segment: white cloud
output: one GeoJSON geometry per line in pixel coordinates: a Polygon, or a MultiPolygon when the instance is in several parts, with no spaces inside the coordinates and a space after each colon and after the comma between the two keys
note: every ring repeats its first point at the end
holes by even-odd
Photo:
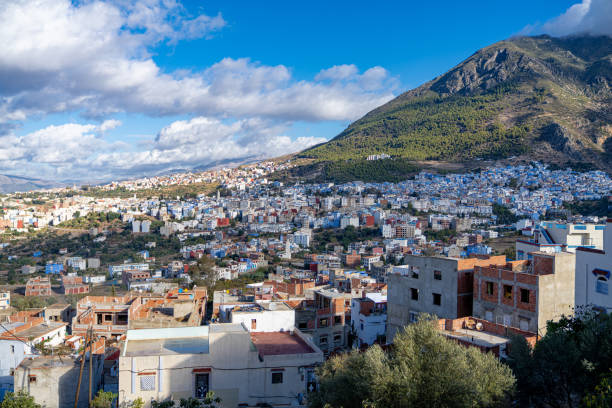
{"type": "Polygon", "coordinates": [[[74,179],[84,180],[143,174],[170,169],[203,166],[217,162],[270,158],[298,151],[326,140],[320,137],[300,137],[293,139],[284,134],[288,125],[259,118],[231,121],[208,117],[196,117],[190,120],[176,121],[161,129],[156,138],[140,145],[140,151],[134,151],[134,146],[121,142],[109,143],[103,136],[104,131],[120,125],[120,121],[108,120],[101,125],[69,123],[57,126],[51,126],[20,136],[10,133],[0,138],[0,170],[43,178],[74,179]]]}
{"type": "Polygon", "coordinates": [[[99,151],[112,149],[112,144],[108,143],[99,136],[99,127],[92,124],[81,124],[69,123],[64,125],[50,126],[23,136],[17,136],[11,133],[0,138],[0,168],[12,171],[16,170],[26,174],[34,173],[42,178],[55,174],[60,174],[67,170],[82,167],[86,167],[91,156],[99,151]]]}
{"type": "Polygon", "coordinates": [[[32,115],[81,110],[86,117],[101,118],[116,112],[141,113],[152,115],[188,114],[207,116],[221,115],[226,117],[263,116],[289,120],[353,120],[393,97],[395,83],[384,69],[376,67],[383,79],[377,82],[364,81],[354,65],[337,66],[323,71],[312,81],[299,81],[293,78],[289,69],[283,65],[265,66],[246,58],[226,58],[200,71],[163,71],[149,55],[156,44],[206,36],[224,26],[225,22],[221,16],[211,17],[203,14],[191,19],[177,2],[170,0],[151,0],[136,2],[117,0],[113,2],[93,1],[75,4],[68,0],[21,0],[0,4],[0,106],[0,121],[23,120],[32,115]]]}
{"type": "Polygon", "coordinates": [[[120,174],[132,174],[137,172],[158,171],[166,169],[202,166],[217,162],[250,159],[260,159],[274,157],[302,150],[313,145],[327,140],[321,137],[300,137],[293,139],[283,134],[287,126],[257,118],[226,122],[219,119],[207,117],[197,117],[190,120],[172,122],[160,131],[150,149],[135,153],[124,152],[104,153],[97,156],[92,162],[92,168],[112,168],[120,174]]]}
{"type": "Polygon", "coordinates": [[[346,64],[342,65],[337,65],[327,69],[322,70],[315,76],[315,80],[319,81],[326,80],[330,80],[335,81],[353,78],[359,73],[358,68],[353,64],[346,64]]]}
{"type": "Polygon", "coordinates": [[[211,36],[227,24],[221,15],[191,15],[177,0],[83,0],[17,0],[0,2],[0,160],[0,170],[43,178],[52,176],[82,178],[202,165],[212,162],[250,157],[272,157],[296,151],[325,140],[321,137],[287,137],[286,131],[293,121],[351,121],[393,98],[399,82],[382,67],[374,67],[362,72],[354,65],[340,65],[322,70],[309,81],[293,77],[290,67],[282,65],[269,66],[247,58],[224,58],[209,66],[196,70],[166,70],[158,65],[152,56],[160,44],[174,44],[180,41],[211,36]],[[194,119],[175,122],[162,129],[154,140],[141,140],[134,145],[106,142],[104,133],[121,126],[121,121],[106,118],[117,112],[152,116],[185,115],[194,119]],[[63,112],[78,112],[88,119],[96,119],[98,124],[81,125],[73,123],[50,127],[21,136],[14,135],[14,129],[31,117],[63,112]]]}
{"type": "Polygon", "coordinates": [[[528,34],[534,32],[541,32],[556,36],[565,36],[575,34],[605,35],[612,36],[612,0],[582,0],[582,2],[573,5],[569,8],[561,15],[541,25],[528,26],[522,33],[528,34]]]}
{"type": "Polygon", "coordinates": [[[108,119],[110,120],[106,120],[99,126],[99,130],[102,132],[106,132],[106,131],[114,129],[120,126],[121,126],[122,122],[118,120],[112,119],[108,119]]]}

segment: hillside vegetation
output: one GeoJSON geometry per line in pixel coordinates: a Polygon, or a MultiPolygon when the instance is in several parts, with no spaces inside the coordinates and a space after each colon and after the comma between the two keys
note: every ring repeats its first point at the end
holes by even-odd
{"type": "Polygon", "coordinates": [[[515,156],[529,160],[569,164],[592,163],[595,167],[610,170],[612,154],[612,93],[610,87],[612,80],[612,37],[579,37],[562,39],[540,36],[516,38],[500,42],[479,51],[450,71],[418,88],[405,93],[361,118],[332,140],[304,151],[299,156],[320,162],[364,159],[367,155],[384,153],[407,160],[438,160],[463,162],[475,159],[501,159],[515,156]]]}

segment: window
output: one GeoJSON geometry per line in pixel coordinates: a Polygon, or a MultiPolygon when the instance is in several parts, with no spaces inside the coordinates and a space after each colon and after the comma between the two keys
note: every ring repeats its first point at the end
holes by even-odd
{"type": "Polygon", "coordinates": [[[340,334],[335,334],[334,337],[334,344],[341,344],[342,342],[342,335],[340,334]]]}
{"type": "Polygon", "coordinates": [[[596,286],[595,288],[596,292],[601,294],[608,295],[608,281],[603,277],[599,277],[596,282],[596,286]]]}
{"type": "Polygon", "coordinates": [[[411,299],[414,300],[418,300],[419,296],[419,292],[418,289],[415,288],[411,288],[411,299]]]}
{"type": "Polygon", "coordinates": [[[303,329],[307,329],[308,328],[307,326],[307,322],[301,322],[299,323],[298,324],[298,329],[303,330],[303,329]]]}
{"type": "Polygon", "coordinates": [[[510,285],[504,285],[504,298],[507,299],[512,299],[512,286],[510,285]]]}
{"type": "Polygon", "coordinates": [[[11,353],[14,353],[15,351],[15,346],[13,345],[10,346],[11,353]]]}
{"type": "Polygon", "coordinates": [[[110,314],[105,314],[104,317],[104,321],[107,322],[112,322],[112,315],[110,314]]]}
{"type": "Polygon", "coordinates": [[[283,372],[279,372],[281,371],[277,372],[272,372],[272,384],[282,384],[283,382],[283,372]]]}
{"type": "Polygon", "coordinates": [[[319,344],[322,345],[327,345],[328,343],[328,336],[326,335],[319,337],[319,344]]]}
{"type": "Polygon", "coordinates": [[[334,325],[338,325],[342,324],[342,316],[334,316],[334,325]]]}
{"type": "Polygon", "coordinates": [[[494,283],[492,282],[486,282],[486,291],[487,295],[493,295],[494,293],[494,283]]]}
{"type": "Polygon", "coordinates": [[[420,278],[419,277],[420,268],[416,267],[412,267],[412,278],[416,279],[420,278]]]}
{"type": "Polygon", "coordinates": [[[199,399],[205,398],[209,390],[209,373],[199,373],[195,375],[195,397],[199,399]]]}
{"type": "Polygon", "coordinates": [[[433,304],[436,305],[440,306],[441,304],[441,294],[433,293],[433,304]]]}
{"type": "Polygon", "coordinates": [[[527,289],[520,289],[520,298],[522,303],[529,303],[530,291],[527,289]]]}
{"type": "Polygon", "coordinates": [[[442,280],[442,272],[438,270],[434,270],[434,280],[442,280]]]}
{"type": "Polygon", "coordinates": [[[409,312],[409,321],[412,323],[416,323],[418,320],[418,313],[414,312],[409,312]]]}
{"type": "Polygon", "coordinates": [[[29,378],[29,383],[36,383],[37,380],[36,375],[29,375],[28,380],[29,378]]]}
{"type": "Polygon", "coordinates": [[[328,325],[328,319],[326,318],[324,318],[319,320],[319,327],[327,327],[328,325]]]}
{"type": "Polygon", "coordinates": [[[138,377],[140,377],[140,390],[143,391],[154,391],[155,389],[155,374],[142,374],[138,377]]]}
{"type": "Polygon", "coordinates": [[[257,328],[257,320],[255,319],[251,319],[251,329],[254,330],[257,328]]]}
{"type": "Polygon", "coordinates": [[[362,321],[360,324],[360,330],[363,331],[364,329],[364,325],[362,321]]]}

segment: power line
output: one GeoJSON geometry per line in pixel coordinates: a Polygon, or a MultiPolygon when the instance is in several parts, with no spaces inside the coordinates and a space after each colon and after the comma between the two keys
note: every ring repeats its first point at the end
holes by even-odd
{"type": "Polygon", "coordinates": [[[13,333],[8,329],[1,323],[0,322],[0,327],[1,327],[8,333],[12,336],[16,338],[17,340],[21,342],[27,346],[31,347],[33,346],[25,342],[19,337],[13,333]]]}

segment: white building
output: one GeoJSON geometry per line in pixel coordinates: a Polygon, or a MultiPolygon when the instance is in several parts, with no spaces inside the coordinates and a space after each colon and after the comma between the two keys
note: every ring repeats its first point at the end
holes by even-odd
{"type": "Polygon", "coordinates": [[[70,257],[72,258],[68,258],[66,262],[68,266],[72,267],[74,270],[78,271],[82,271],[87,269],[87,264],[86,260],[80,257],[70,257]]]}
{"type": "Polygon", "coordinates": [[[46,340],[48,346],[55,346],[61,344],[64,340],[66,333],[66,323],[58,322],[46,322],[42,318],[33,318],[26,323],[22,322],[8,323],[3,324],[4,328],[0,328],[0,399],[2,399],[6,391],[13,391],[13,371],[23,360],[26,356],[34,354],[35,350],[34,346],[39,343],[46,340]]]}
{"type": "Polygon", "coordinates": [[[236,305],[232,310],[227,311],[228,321],[234,324],[244,324],[247,330],[254,332],[267,332],[290,331],[295,329],[295,311],[282,302],[262,302],[260,303],[245,305],[236,305]]]}
{"type": "Polygon", "coordinates": [[[352,216],[344,216],[340,218],[340,228],[344,229],[345,228],[349,226],[354,226],[352,227],[358,228],[359,226],[359,218],[355,216],[351,217],[352,216]]]}
{"type": "Polygon", "coordinates": [[[575,252],[576,247],[585,247],[599,249],[603,248],[603,238],[605,225],[591,224],[580,224],[547,222],[543,222],[540,227],[540,230],[545,230],[549,237],[555,244],[559,244],[565,246],[564,250],[571,252],[575,252]]]}
{"type": "Polygon", "coordinates": [[[151,221],[147,220],[145,220],[141,222],[141,232],[144,233],[149,233],[150,231],[151,221]]]}
{"type": "Polygon", "coordinates": [[[10,307],[10,292],[0,292],[0,310],[2,310],[6,309],[10,307]]]}
{"type": "Polygon", "coordinates": [[[572,224],[549,222],[543,222],[535,229],[533,239],[526,240],[520,239],[516,241],[516,253],[517,260],[526,260],[530,259],[529,253],[534,252],[539,252],[554,253],[564,251],[575,253],[577,248],[581,247],[595,249],[601,249],[603,246],[603,238],[605,225],[587,224],[572,224]]]}
{"type": "Polygon", "coordinates": [[[352,330],[356,337],[356,341],[355,345],[359,347],[371,345],[377,341],[385,343],[387,319],[387,296],[379,293],[367,293],[364,297],[351,299],[351,322],[352,330]]]}
{"type": "Polygon", "coordinates": [[[113,265],[109,265],[109,272],[111,277],[116,275],[120,276],[123,272],[128,270],[149,271],[149,264],[145,263],[131,263],[133,264],[123,263],[125,264],[113,265]]]}
{"type": "Polygon", "coordinates": [[[100,267],[101,263],[99,258],[87,258],[87,268],[90,269],[96,269],[100,267]]]}
{"type": "Polygon", "coordinates": [[[310,229],[303,229],[293,234],[293,242],[303,248],[307,248],[310,246],[311,234],[310,229]]]}
{"type": "Polygon", "coordinates": [[[612,292],[609,288],[609,284],[612,277],[612,219],[608,219],[606,225],[603,249],[583,248],[580,247],[576,249],[576,270],[575,293],[575,301],[576,307],[585,306],[593,306],[596,308],[604,310],[608,313],[612,312],[612,292]]]}
{"type": "Polygon", "coordinates": [[[383,238],[394,238],[395,236],[395,229],[392,225],[388,224],[383,224],[381,227],[381,233],[383,238]]]}
{"type": "Polygon", "coordinates": [[[104,283],[106,280],[106,276],[102,275],[85,275],[87,276],[83,276],[83,279],[84,283],[91,284],[97,284],[104,283]]]}
{"type": "Polygon", "coordinates": [[[122,404],[140,398],[145,401],[145,407],[150,407],[150,401],[193,397],[200,398],[205,396],[208,391],[213,391],[222,400],[221,407],[252,406],[261,405],[280,406],[303,405],[305,392],[314,381],[314,368],[323,362],[323,354],[313,343],[298,330],[290,332],[250,332],[241,324],[213,324],[209,326],[158,329],[129,330],[119,358],[119,390],[125,391],[120,393],[118,403],[122,404]]]}
{"type": "Polygon", "coordinates": [[[132,233],[140,233],[141,231],[141,221],[137,220],[133,220],[132,223],[132,233]]]}

